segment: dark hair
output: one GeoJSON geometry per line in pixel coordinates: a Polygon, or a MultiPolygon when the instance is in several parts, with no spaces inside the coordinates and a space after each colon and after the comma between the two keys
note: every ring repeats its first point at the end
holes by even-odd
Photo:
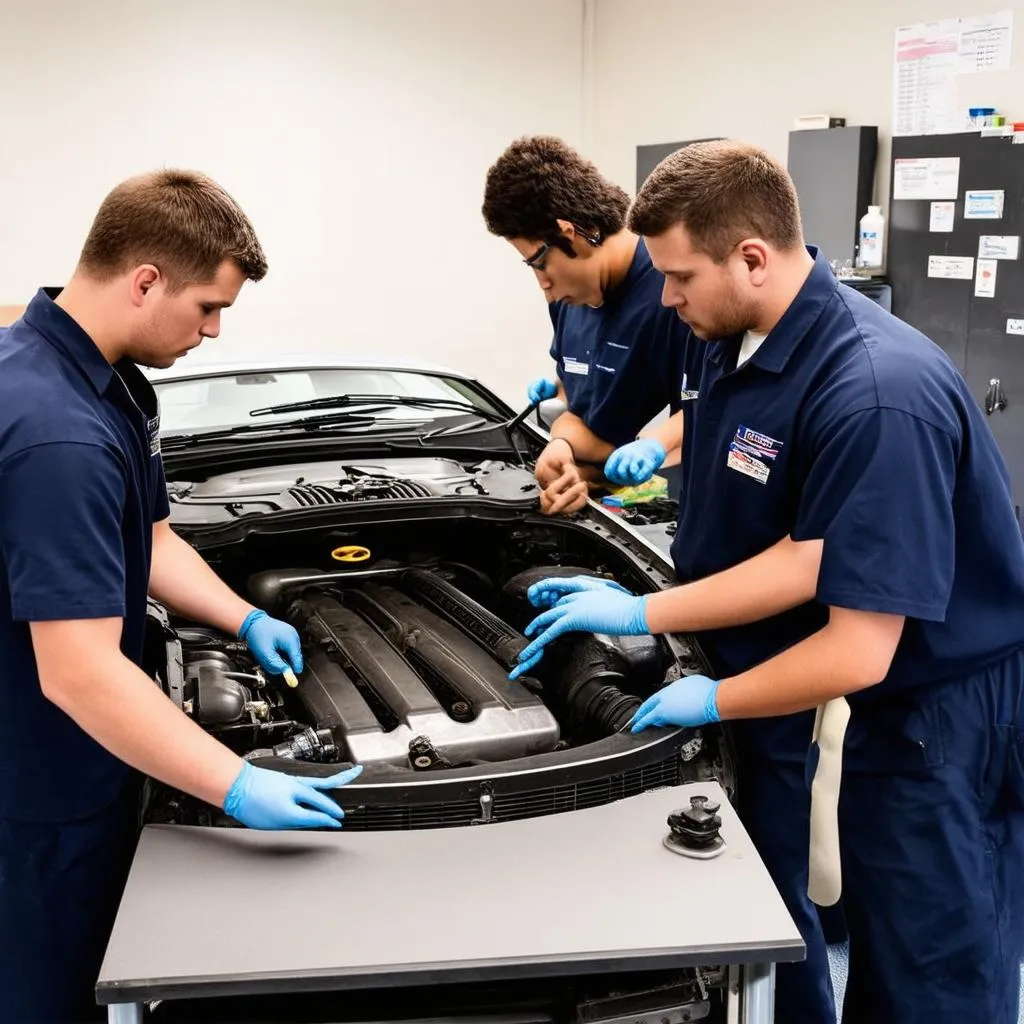
{"type": "Polygon", "coordinates": [[[628,215],[629,228],[640,235],[658,236],[679,222],[685,226],[694,247],[721,263],[740,240],[757,236],[783,252],[802,245],[802,229],[795,187],[786,169],[767,153],[750,145],[728,139],[690,144],[665,157],[644,182],[628,215]]]}
{"type": "Polygon", "coordinates": [[[557,220],[565,220],[600,242],[623,229],[630,200],[625,191],[602,176],[595,166],[558,138],[550,136],[527,136],[515,140],[491,167],[487,173],[482,211],[488,231],[505,239],[522,238],[552,242],[559,236],[557,220]]]}
{"type": "Polygon", "coordinates": [[[184,288],[188,283],[209,283],[224,260],[233,260],[248,280],[260,281],[267,272],[267,262],[252,225],[237,203],[215,182],[197,171],[166,169],[130,178],[114,188],[105,198],[94,219],[78,262],[84,274],[105,281],[138,265],[151,262],[166,277],[172,290],[184,288]]]}

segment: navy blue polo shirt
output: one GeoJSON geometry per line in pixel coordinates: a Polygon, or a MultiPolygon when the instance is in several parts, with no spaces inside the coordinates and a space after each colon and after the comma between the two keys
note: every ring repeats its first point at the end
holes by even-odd
{"type": "Polygon", "coordinates": [[[623,280],[607,293],[600,308],[571,305],[561,301],[548,305],[554,332],[550,353],[564,387],[569,410],[579,416],[594,434],[616,447],[633,440],[646,424],[667,406],[674,412],[680,407],[680,391],[694,388],[694,382],[683,380],[690,334],[673,309],[661,305],[664,276],[654,268],[643,240],[639,238],[633,260],[623,280]]]}
{"type": "Polygon", "coordinates": [[[1024,645],[1024,542],[1015,516],[1007,469],[983,415],[951,361],[928,338],[835,278],[825,260],[812,248],[815,264],[794,302],[751,359],[736,369],[741,338],[707,344],[699,398],[685,434],[682,467],[688,484],[672,554],[681,582],[703,578],[751,558],[785,537],[825,541],[815,601],[756,624],[702,633],[699,639],[719,678],[747,670],[823,627],[829,606],[905,615],[905,628],[886,681],[850,698],[864,700],[968,674],[1024,645]]]}
{"type": "Polygon", "coordinates": [[[42,695],[28,625],[34,621],[122,617],[121,651],[137,665],[142,660],[153,523],[169,515],[159,443],[156,394],[137,367],[127,361],[111,367],[87,334],[41,290],[18,321],[0,337],[0,746],[0,817],[31,821],[69,821],[98,812],[118,797],[130,770],[85,733],[71,718],[42,695]]]}

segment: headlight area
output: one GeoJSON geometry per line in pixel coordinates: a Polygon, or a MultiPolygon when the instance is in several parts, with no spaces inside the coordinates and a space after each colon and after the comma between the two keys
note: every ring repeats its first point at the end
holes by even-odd
{"type": "MultiPolygon", "coordinates": [[[[356,518],[336,509],[254,519],[192,533],[189,537],[228,584],[299,630],[306,664],[296,687],[263,673],[238,639],[172,616],[155,602],[150,608],[146,667],[172,700],[204,728],[253,764],[301,775],[328,776],[350,762],[365,765],[358,780],[335,795],[346,810],[345,830],[393,830],[478,825],[592,807],[660,787],[715,777],[729,790],[732,771],[719,730],[652,729],[635,736],[623,728],[646,695],[683,674],[707,671],[699,650],[687,637],[614,637],[575,632],[552,643],[532,675],[510,682],[507,674],[527,641],[521,632],[538,611],[526,598],[529,585],[547,576],[584,575],[609,577],[640,594],[670,584],[663,570],[592,517],[557,521],[527,512],[464,506],[413,513],[394,508],[356,518]]],[[[230,827],[236,824],[220,810],[150,780],[145,790],[144,821],[230,827]]]]}

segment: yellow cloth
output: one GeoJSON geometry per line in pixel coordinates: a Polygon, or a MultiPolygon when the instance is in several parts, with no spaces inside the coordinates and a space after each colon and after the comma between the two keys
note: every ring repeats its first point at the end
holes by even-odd
{"type": "Polygon", "coordinates": [[[641,503],[668,496],[668,482],[666,478],[655,474],[647,481],[638,485],[624,486],[613,489],[609,493],[613,496],[622,500],[623,506],[627,506],[641,503]]]}

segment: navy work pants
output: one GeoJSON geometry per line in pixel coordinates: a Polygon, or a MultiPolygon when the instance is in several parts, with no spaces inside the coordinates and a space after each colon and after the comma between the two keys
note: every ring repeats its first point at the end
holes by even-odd
{"type": "Polygon", "coordinates": [[[848,730],[839,810],[845,908],[850,936],[850,974],[844,1006],[843,1024],[952,1024],[967,1020],[996,1024],[1017,1024],[1021,960],[1024,955],[1024,651],[964,679],[930,688],[907,700],[854,710],[848,730]]]}
{"type": "Polygon", "coordinates": [[[106,1019],[106,1013],[95,1006],[94,988],[135,847],[138,809],[135,787],[130,785],[121,799],[95,816],[68,823],[30,823],[0,818],[0,1021],[15,1024],[67,1024],[106,1019]]]}
{"type": "MultiPolygon", "coordinates": [[[[1021,960],[1024,955],[1024,650],[966,678],[871,703],[854,700],[846,738],[839,815],[844,908],[849,934],[849,975],[843,1009],[843,1024],[958,1024],[966,1020],[997,1024],[1017,1024],[1021,960]]],[[[809,1024],[834,1024],[821,924],[806,895],[808,792],[791,756],[804,724],[801,715],[789,719],[744,723],[736,736],[740,747],[740,813],[809,947],[805,963],[778,967],[776,1020],[809,1024]]]]}

